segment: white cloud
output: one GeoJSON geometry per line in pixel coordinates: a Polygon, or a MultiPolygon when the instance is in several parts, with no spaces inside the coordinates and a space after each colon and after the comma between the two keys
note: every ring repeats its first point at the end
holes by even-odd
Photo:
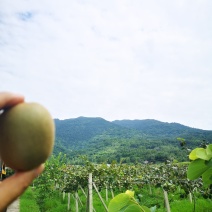
{"type": "Polygon", "coordinates": [[[212,101],[210,97],[212,90],[211,82],[212,76],[212,63],[210,59],[212,46],[211,8],[212,4],[210,1],[167,1],[163,0],[157,1],[121,1],[117,0],[99,1],[95,0],[83,1],[70,1],[66,0],[58,1],[48,0],[44,1],[4,0],[0,2],[0,79],[3,79],[0,85],[0,90],[9,90],[24,93],[28,101],[38,101],[47,106],[54,117],[69,118],[80,116],[100,116],[108,120],[121,119],[137,119],[152,118],[172,122],[177,122],[198,128],[211,129],[212,101]]]}

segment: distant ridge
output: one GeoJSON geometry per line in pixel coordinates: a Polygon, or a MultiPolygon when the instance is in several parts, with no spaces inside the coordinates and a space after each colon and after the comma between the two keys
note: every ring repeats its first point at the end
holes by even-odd
{"type": "Polygon", "coordinates": [[[176,136],[180,134],[191,133],[195,131],[196,132],[201,132],[204,130],[189,127],[178,123],[172,123],[164,122],[152,119],[147,119],[141,120],[135,119],[137,120],[116,120],[112,122],[118,125],[141,131],[146,134],[149,134],[157,136],[161,135],[165,135],[176,136]]]}
{"type": "Polygon", "coordinates": [[[120,161],[121,159],[127,162],[132,162],[146,160],[150,160],[154,162],[162,161],[169,159],[186,160],[187,156],[187,153],[181,151],[181,147],[177,138],[184,138],[189,149],[200,145],[204,141],[212,143],[212,131],[192,128],[178,123],[174,123],[162,122],[154,119],[134,120],[122,120],[108,121],[100,117],[81,117],[62,120],[55,119],[56,131],[56,142],[54,152],[57,153],[61,151],[67,154],[76,164],[80,161],[75,158],[81,155],[86,155],[94,161],[99,162],[110,160],[120,161]]]}

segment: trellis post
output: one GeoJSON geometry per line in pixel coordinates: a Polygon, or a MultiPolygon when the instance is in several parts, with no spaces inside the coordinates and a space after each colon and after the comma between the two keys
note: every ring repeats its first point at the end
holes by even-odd
{"type": "Polygon", "coordinates": [[[88,188],[87,203],[86,212],[93,212],[93,202],[92,187],[93,187],[92,184],[92,173],[89,173],[88,184],[88,188]]]}
{"type": "Polygon", "coordinates": [[[70,193],[68,193],[68,212],[70,209],[70,193]]]}
{"type": "Polygon", "coordinates": [[[163,190],[164,194],[165,205],[166,207],[167,212],[171,212],[169,203],[167,191],[163,190]]]}
{"type": "Polygon", "coordinates": [[[101,195],[98,190],[94,182],[93,181],[93,185],[102,203],[106,211],[108,212],[108,209],[105,203],[104,202],[103,197],[102,199],[101,195]]]}

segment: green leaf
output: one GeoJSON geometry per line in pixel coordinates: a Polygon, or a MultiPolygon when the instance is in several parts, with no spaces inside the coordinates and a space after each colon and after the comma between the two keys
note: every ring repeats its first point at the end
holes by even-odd
{"type": "Polygon", "coordinates": [[[144,206],[139,206],[143,209],[141,211],[147,212],[151,212],[151,211],[148,207],[144,206]]]}
{"type": "Polygon", "coordinates": [[[202,148],[195,148],[194,151],[193,149],[189,155],[189,159],[191,160],[195,160],[198,159],[198,155],[197,157],[196,152],[200,149],[204,149],[202,148]]]}
{"type": "MultiPolygon", "coordinates": [[[[132,204],[132,205],[127,206],[125,209],[120,211],[121,212],[150,212],[150,211],[147,207],[147,209],[136,204],[132,204]]],[[[114,211],[110,211],[108,212],[112,212],[114,211]]]]}
{"type": "Polygon", "coordinates": [[[200,148],[196,151],[196,156],[201,159],[205,160],[209,160],[210,158],[211,157],[207,154],[206,149],[200,148]]]}
{"type": "Polygon", "coordinates": [[[212,168],[212,157],[209,161],[205,161],[205,165],[209,167],[210,168],[212,168]]]}
{"type": "Polygon", "coordinates": [[[208,187],[208,186],[212,184],[212,168],[210,168],[204,172],[202,176],[202,178],[204,186],[208,187]]]}
{"type": "Polygon", "coordinates": [[[212,158],[212,144],[211,144],[207,146],[206,151],[207,155],[211,158],[212,158]]]}
{"type": "Polygon", "coordinates": [[[150,212],[150,209],[144,206],[140,206],[136,201],[134,201],[133,195],[134,197],[134,192],[127,190],[126,193],[122,193],[114,197],[110,202],[108,207],[108,211],[111,212],[150,212]]]}
{"type": "Polygon", "coordinates": [[[108,209],[109,212],[117,212],[119,211],[125,207],[129,204],[130,204],[131,197],[128,195],[124,193],[120,193],[122,194],[119,194],[112,199],[109,204],[108,209]]]}
{"type": "Polygon", "coordinates": [[[187,175],[188,179],[192,180],[196,179],[202,175],[202,174],[210,167],[206,165],[204,160],[200,159],[198,159],[193,161],[189,164],[187,172],[187,175]]]}
{"type": "Polygon", "coordinates": [[[127,190],[125,193],[131,197],[134,197],[134,191],[127,190]]]}

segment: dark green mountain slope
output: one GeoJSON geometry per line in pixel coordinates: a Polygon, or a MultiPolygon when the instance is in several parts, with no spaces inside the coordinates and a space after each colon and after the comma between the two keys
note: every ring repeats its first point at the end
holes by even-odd
{"type": "Polygon", "coordinates": [[[103,131],[109,130],[111,123],[104,120],[105,119],[99,118],[90,118],[80,117],[78,118],[72,119],[60,120],[56,119],[55,121],[56,127],[56,135],[58,139],[62,140],[65,146],[69,147],[76,148],[76,149],[82,146],[81,144],[84,143],[93,137],[97,135],[102,134],[105,132],[103,131]]]}
{"type": "Polygon", "coordinates": [[[117,160],[118,161],[123,160],[126,162],[141,162],[145,160],[149,160],[154,162],[163,161],[169,159],[185,160],[187,156],[185,151],[181,151],[178,139],[178,137],[185,138],[189,148],[197,147],[203,140],[212,141],[212,131],[206,131],[192,128],[175,123],[166,123],[154,120],[123,120],[110,122],[100,118],[94,118],[81,117],[77,118],[64,120],[55,119],[56,129],[56,142],[54,152],[56,153],[62,151],[70,158],[72,163],[79,163],[78,155],[87,155],[92,160],[98,162],[117,160]]]}
{"type": "Polygon", "coordinates": [[[111,122],[105,120],[101,118],[94,118],[80,117],[78,118],[62,120],[57,119],[55,120],[56,130],[56,138],[61,141],[65,147],[73,149],[79,149],[83,148],[92,140],[98,137],[107,138],[115,137],[124,138],[132,136],[135,136],[136,134],[140,135],[140,132],[136,132],[136,130],[131,129],[121,126],[115,124],[111,122]]]}
{"type": "Polygon", "coordinates": [[[112,122],[115,123],[115,124],[132,129],[135,129],[149,137],[167,138],[171,139],[175,139],[179,137],[183,138],[188,139],[188,142],[192,143],[192,141],[201,140],[212,140],[212,131],[204,130],[193,128],[177,123],[171,123],[163,122],[151,119],[147,119],[145,120],[117,120],[112,122]]]}
{"type": "Polygon", "coordinates": [[[175,136],[187,131],[188,132],[192,130],[193,129],[180,124],[174,123],[167,123],[151,119],[148,119],[144,120],[117,120],[112,122],[118,125],[133,129],[136,129],[143,132],[143,133],[155,136],[175,136]]]}

